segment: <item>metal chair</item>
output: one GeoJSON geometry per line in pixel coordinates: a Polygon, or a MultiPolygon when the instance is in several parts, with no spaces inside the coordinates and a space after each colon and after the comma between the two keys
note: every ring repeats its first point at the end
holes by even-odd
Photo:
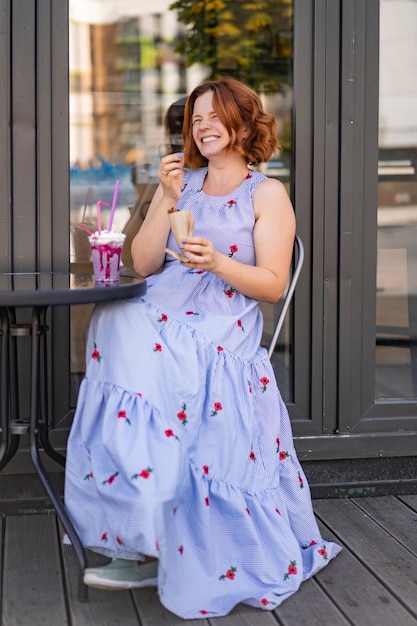
{"type": "Polygon", "coordinates": [[[272,337],[267,346],[269,359],[273,355],[278,338],[285,319],[285,317],[293,297],[295,289],[302,267],[304,260],[304,247],[301,238],[296,234],[294,242],[294,250],[293,254],[294,258],[293,267],[287,288],[280,302],[281,308],[279,315],[276,322],[272,337]]]}

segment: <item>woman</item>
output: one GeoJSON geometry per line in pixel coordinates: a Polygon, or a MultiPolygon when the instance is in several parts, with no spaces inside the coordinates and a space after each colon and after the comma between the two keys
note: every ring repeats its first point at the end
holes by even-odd
{"type": "Polygon", "coordinates": [[[257,94],[231,77],[203,83],[188,96],[184,120],[184,152],[162,157],[158,173],[160,182],[144,223],[132,245],[134,267],[141,276],[149,277],[146,297],[96,308],[90,325],[87,347],[87,373],[80,390],[76,415],[69,442],[66,475],[66,503],[85,546],[114,558],[107,567],[86,570],[85,583],[99,588],[120,589],[156,584],[162,604],[183,618],[226,615],[238,602],[272,610],[339,552],[340,547],[322,539],[314,517],[307,482],[294,450],[288,414],[277,387],[266,350],[259,347],[263,323],[258,301],[278,302],[286,286],[295,236],[295,214],[283,184],[249,168],[269,159],[277,147],[275,118],[264,112],[257,94]],[[182,241],[181,260],[166,257],[166,248],[178,249],[170,229],[169,212],[172,207],[192,212],[196,232],[182,241]],[[147,557],[158,559],[138,566],[147,557]]]}

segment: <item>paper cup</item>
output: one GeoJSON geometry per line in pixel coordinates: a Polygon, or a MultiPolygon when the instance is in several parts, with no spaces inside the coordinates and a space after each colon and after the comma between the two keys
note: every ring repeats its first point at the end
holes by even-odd
{"type": "Polygon", "coordinates": [[[182,245],[182,241],[183,239],[193,235],[194,231],[194,220],[192,216],[192,212],[188,210],[183,210],[181,211],[169,212],[168,217],[169,215],[170,226],[173,234],[179,247],[182,245]]]}
{"type": "MultiPolygon", "coordinates": [[[[170,210],[168,214],[171,230],[174,236],[178,246],[180,249],[184,238],[191,236],[193,236],[195,223],[190,210],[170,210]]],[[[164,250],[166,252],[175,258],[182,261],[187,260],[180,254],[167,248],[164,250]]]]}

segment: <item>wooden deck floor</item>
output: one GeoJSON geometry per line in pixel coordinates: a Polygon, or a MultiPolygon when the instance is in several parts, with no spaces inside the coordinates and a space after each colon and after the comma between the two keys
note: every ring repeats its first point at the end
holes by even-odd
{"type": "MultiPolygon", "coordinates": [[[[352,499],[326,499],[314,501],[314,506],[324,537],[339,542],[344,548],[341,554],[314,578],[304,583],[298,592],[272,613],[240,605],[227,617],[184,621],[163,608],[160,603],[155,589],[136,590],[132,592],[107,592],[90,589],[88,602],[80,603],[77,599],[77,563],[72,546],[62,546],[56,516],[51,513],[15,514],[10,511],[0,517],[2,544],[0,564],[2,626],[176,626],[182,624],[193,626],[347,626],[412,626],[417,624],[417,495],[400,496],[367,497],[352,499]]],[[[105,559],[89,553],[89,564],[105,563],[105,559]]]]}

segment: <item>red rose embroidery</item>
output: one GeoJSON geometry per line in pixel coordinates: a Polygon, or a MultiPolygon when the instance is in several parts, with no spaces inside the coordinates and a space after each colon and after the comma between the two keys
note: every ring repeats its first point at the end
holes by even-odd
{"type": "Polygon", "coordinates": [[[116,536],[116,540],[117,544],[121,546],[124,545],[124,544],[120,537],[118,536],[116,536]]]}
{"type": "Polygon", "coordinates": [[[223,347],[219,346],[217,348],[217,352],[219,353],[223,351],[224,351],[223,347]]]}
{"type": "Polygon", "coordinates": [[[236,206],[236,201],[232,199],[227,202],[227,206],[230,208],[234,206],[235,204],[236,206]]]}
{"type": "Polygon", "coordinates": [[[99,363],[102,357],[98,349],[97,348],[96,343],[94,343],[94,349],[91,355],[91,357],[92,359],[98,361],[99,363]]]}
{"type": "Polygon", "coordinates": [[[210,502],[208,497],[205,497],[205,505],[208,506],[210,505],[210,502]]]}
{"type": "Polygon", "coordinates": [[[89,473],[84,476],[84,480],[89,480],[93,478],[93,472],[91,472],[89,473]]]}
{"type": "Polygon", "coordinates": [[[267,606],[271,604],[274,606],[278,606],[277,605],[275,602],[269,601],[267,598],[263,598],[259,601],[261,605],[266,607],[267,606]]]}
{"type": "Polygon", "coordinates": [[[249,458],[251,461],[255,461],[256,459],[255,453],[252,451],[251,450],[249,457],[249,458]]]}
{"type": "Polygon", "coordinates": [[[118,419],[124,419],[129,426],[131,423],[127,416],[126,410],[120,410],[117,415],[118,419]]]}
{"type": "Polygon", "coordinates": [[[233,580],[235,579],[236,571],[237,571],[236,567],[231,566],[230,569],[228,569],[226,573],[221,575],[219,578],[219,580],[224,580],[228,579],[229,580],[233,580]]]}
{"type": "Polygon", "coordinates": [[[213,416],[217,415],[217,413],[223,409],[222,404],[219,402],[215,402],[213,406],[214,406],[214,410],[211,412],[211,416],[213,416]]]}
{"type": "Polygon", "coordinates": [[[182,557],[183,553],[183,547],[181,544],[178,548],[178,550],[182,557]]]}
{"type": "Polygon", "coordinates": [[[153,469],[149,467],[145,468],[147,469],[142,469],[139,473],[135,473],[131,478],[133,479],[137,479],[139,477],[146,479],[148,479],[153,471],[153,469]]]}
{"type": "Polygon", "coordinates": [[[318,550],[318,554],[325,560],[328,560],[328,553],[324,544],[321,549],[318,550]]]}
{"type": "Polygon", "coordinates": [[[161,344],[157,343],[155,343],[154,347],[154,351],[157,352],[162,352],[162,348],[161,344]]]}
{"type": "Polygon", "coordinates": [[[290,561],[290,564],[286,573],[284,576],[284,580],[286,580],[288,579],[290,575],[295,575],[297,574],[297,570],[296,561],[290,561]]]}
{"type": "Polygon", "coordinates": [[[233,257],[234,253],[238,252],[238,246],[236,244],[232,244],[234,245],[231,245],[229,249],[230,249],[230,253],[227,255],[231,258],[233,257]]]}
{"type": "Polygon", "coordinates": [[[160,317],[156,320],[159,322],[166,322],[168,321],[168,317],[165,313],[161,313],[160,317]]]}
{"type": "Polygon", "coordinates": [[[302,477],[301,476],[300,472],[298,470],[298,480],[300,488],[303,489],[304,487],[304,482],[302,477]]]}
{"type": "Polygon", "coordinates": [[[177,413],[177,418],[181,421],[183,425],[187,424],[186,404],[184,402],[181,408],[182,409],[181,411],[177,413]]]}
{"type": "Polygon", "coordinates": [[[237,325],[244,333],[245,331],[245,330],[240,319],[237,321],[237,325]]]}
{"type": "Polygon", "coordinates": [[[113,473],[110,477],[103,481],[102,482],[103,486],[105,484],[109,484],[109,485],[113,483],[115,479],[118,475],[118,472],[113,473]]]}
{"type": "Polygon", "coordinates": [[[262,392],[265,392],[270,381],[267,377],[266,378],[265,376],[261,378],[260,381],[263,387],[262,388],[262,392]]]}
{"type": "Polygon", "coordinates": [[[203,473],[206,475],[208,475],[209,471],[209,467],[206,465],[204,465],[202,469],[203,469],[203,473]]]}
{"type": "Polygon", "coordinates": [[[167,429],[164,431],[167,438],[173,437],[177,440],[179,440],[178,436],[176,435],[172,429],[167,429]]]}
{"type": "Polygon", "coordinates": [[[280,447],[280,439],[278,438],[276,438],[276,451],[278,454],[280,447]]]}
{"type": "Polygon", "coordinates": [[[232,298],[234,294],[237,291],[233,288],[231,287],[224,290],[225,295],[229,298],[232,298]]]}
{"type": "Polygon", "coordinates": [[[284,460],[290,456],[288,452],[286,451],[280,451],[279,454],[279,460],[284,460]]]}
{"type": "Polygon", "coordinates": [[[100,540],[102,542],[107,542],[108,540],[108,533],[106,532],[104,532],[101,537],[100,540]]]}

